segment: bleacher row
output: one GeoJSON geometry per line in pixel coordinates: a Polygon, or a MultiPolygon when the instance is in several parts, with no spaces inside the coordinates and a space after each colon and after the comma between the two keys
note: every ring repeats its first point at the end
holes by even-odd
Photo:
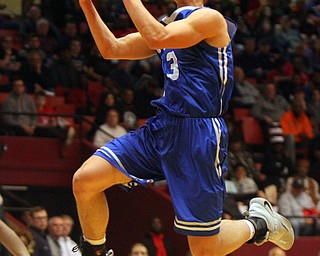
{"type": "MultiPolygon", "coordinates": [[[[76,107],[74,104],[70,103],[66,103],[65,97],[60,95],[56,95],[58,96],[47,96],[47,105],[51,107],[54,111],[55,114],[63,117],[65,121],[69,123],[67,124],[76,128],[77,133],[75,133],[79,136],[85,136],[86,132],[87,134],[91,128],[94,121],[94,116],[88,115],[83,116],[83,118],[88,121],[86,122],[81,122],[81,128],[80,127],[79,121],[76,115],[76,107]],[[80,129],[81,129],[81,133],[80,134],[80,129]]],[[[9,93],[5,92],[1,92],[0,95],[0,112],[3,101],[8,97],[9,93]]],[[[0,126],[1,124],[2,119],[0,113],[0,126]]]]}
{"type": "MultiPolygon", "coordinates": [[[[77,108],[83,104],[86,104],[87,97],[89,97],[94,106],[95,109],[97,109],[99,105],[100,97],[104,90],[103,86],[100,82],[92,81],[88,81],[87,88],[88,89],[84,90],[79,88],[73,88],[68,91],[68,96],[66,97],[66,93],[63,87],[57,85],[55,92],[55,96],[47,96],[47,106],[51,107],[56,115],[61,115],[71,126],[75,127],[77,132],[78,136],[86,137],[87,133],[91,130],[95,118],[94,115],[82,115],[79,122],[79,116],[77,116],[77,108]]],[[[0,113],[1,111],[1,106],[3,102],[8,96],[10,92],[0,92],[0,113]]],[[[139,118],[137,121],[137,127],[139,127],[146,123],[146,118],[139,118]]],[[[0,115],[0,125],[1,123],[1,113],[0,115]]]]}

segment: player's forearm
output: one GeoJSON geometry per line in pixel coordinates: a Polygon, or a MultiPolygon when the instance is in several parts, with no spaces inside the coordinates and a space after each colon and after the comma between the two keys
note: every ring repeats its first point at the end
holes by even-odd
{"type": "Polygon", "coordinates": [[[157,45],[165,35],[165,27],[152,16],[144,6],[140,0],[123,0],[125,7],[137,29],[142,36],[144,38],[151,49],[157,49],[157,45]]]}
{"type": "Polygon", "coordinates": [[[0,224],[0,240],[3,245],[14,255],[19,256],[28,256],[30,255],[22,242],[13,230],[12,230],[1,221],[0,224]]]}
{"type": "Polygon", "coordinates": [[[80,1],[80,4],[82,9],[84,13],[91,32],[95,41],[100,52],[104,58],[110,58],[111,55],[117,51],[117,45],[116,38],[105,24],[99,15],[91,0],[87,0],[85,1],[80,1]]]}

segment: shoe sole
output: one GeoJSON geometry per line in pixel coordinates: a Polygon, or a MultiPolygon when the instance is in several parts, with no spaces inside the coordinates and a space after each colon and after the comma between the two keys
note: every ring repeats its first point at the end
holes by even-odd
{"type": "MultiPolygon", "coordinates": [[[[277,219],[279,223],[283,228],[287,230],[287,232],[282,236],[276,240],[271,239],[270,241],[269,239],[270,233],[268,232],[269,233],[266,239],[271,242],[275,244],[284,250],[288,250],[293,246],[294,240],[294,234],[291,223],[288,219],[274,211],[271,205],[268,201],[268,200],[261,198],[255,198],[250,201],[250,206],[253,204],[258,204],[264,208],[271,216],[272,217],[277,219]]],[[[267,217],[263,216],[263,220],[267,217]]],[[[256,217],[262,217],[260,216],[253,216],[256,217]]]]}

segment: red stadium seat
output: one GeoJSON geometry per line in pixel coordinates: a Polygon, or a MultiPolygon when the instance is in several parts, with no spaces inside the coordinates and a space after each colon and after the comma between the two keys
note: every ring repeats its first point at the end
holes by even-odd
{"type": "Polygon", "coordinates": [[[99,104],[100,97],[103,91],[103,86],[100,82],[96,81],[88,81],[88,94],[92,101],[95,107],[97,108],[99,104]]]}
{"type": "Polygon", "coordinates": [[[263,145],[264,143],[264,139],[262,129],[259,122],[253,117],[244,117],[242,120],[241,124],[242,126],[242,133],[245,144],[253,146],[256,145],[263,145]]]}
{"type": "Polygon", "coordinates": [[[246,108],[235,108],[233,109],[233,113],[234,121],[239,122],[240,120],[241,122],[243,118],[251,116],[250,115],[250,109],[246,108]]]}

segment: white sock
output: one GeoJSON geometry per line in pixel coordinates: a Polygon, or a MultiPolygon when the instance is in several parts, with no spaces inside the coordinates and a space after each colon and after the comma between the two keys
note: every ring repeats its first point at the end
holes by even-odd
{"type": "Polygon", "coordinates": [[[246,223],[250,230],[250,236],[248,240],[248,241],[250,240],[254,237],[255,233],[255,229],[253,224],[248,220],[244,219],[245,220],[240,220],[246,223]]]}
{"type": "Polygon", "coordinates": [[[97,240],[91,240],[84,237],[84,240],[88,242],[92,245],[101,245],[105,243],[106,241],[106,237],[101,238],[103,239],[97,240]]]}

